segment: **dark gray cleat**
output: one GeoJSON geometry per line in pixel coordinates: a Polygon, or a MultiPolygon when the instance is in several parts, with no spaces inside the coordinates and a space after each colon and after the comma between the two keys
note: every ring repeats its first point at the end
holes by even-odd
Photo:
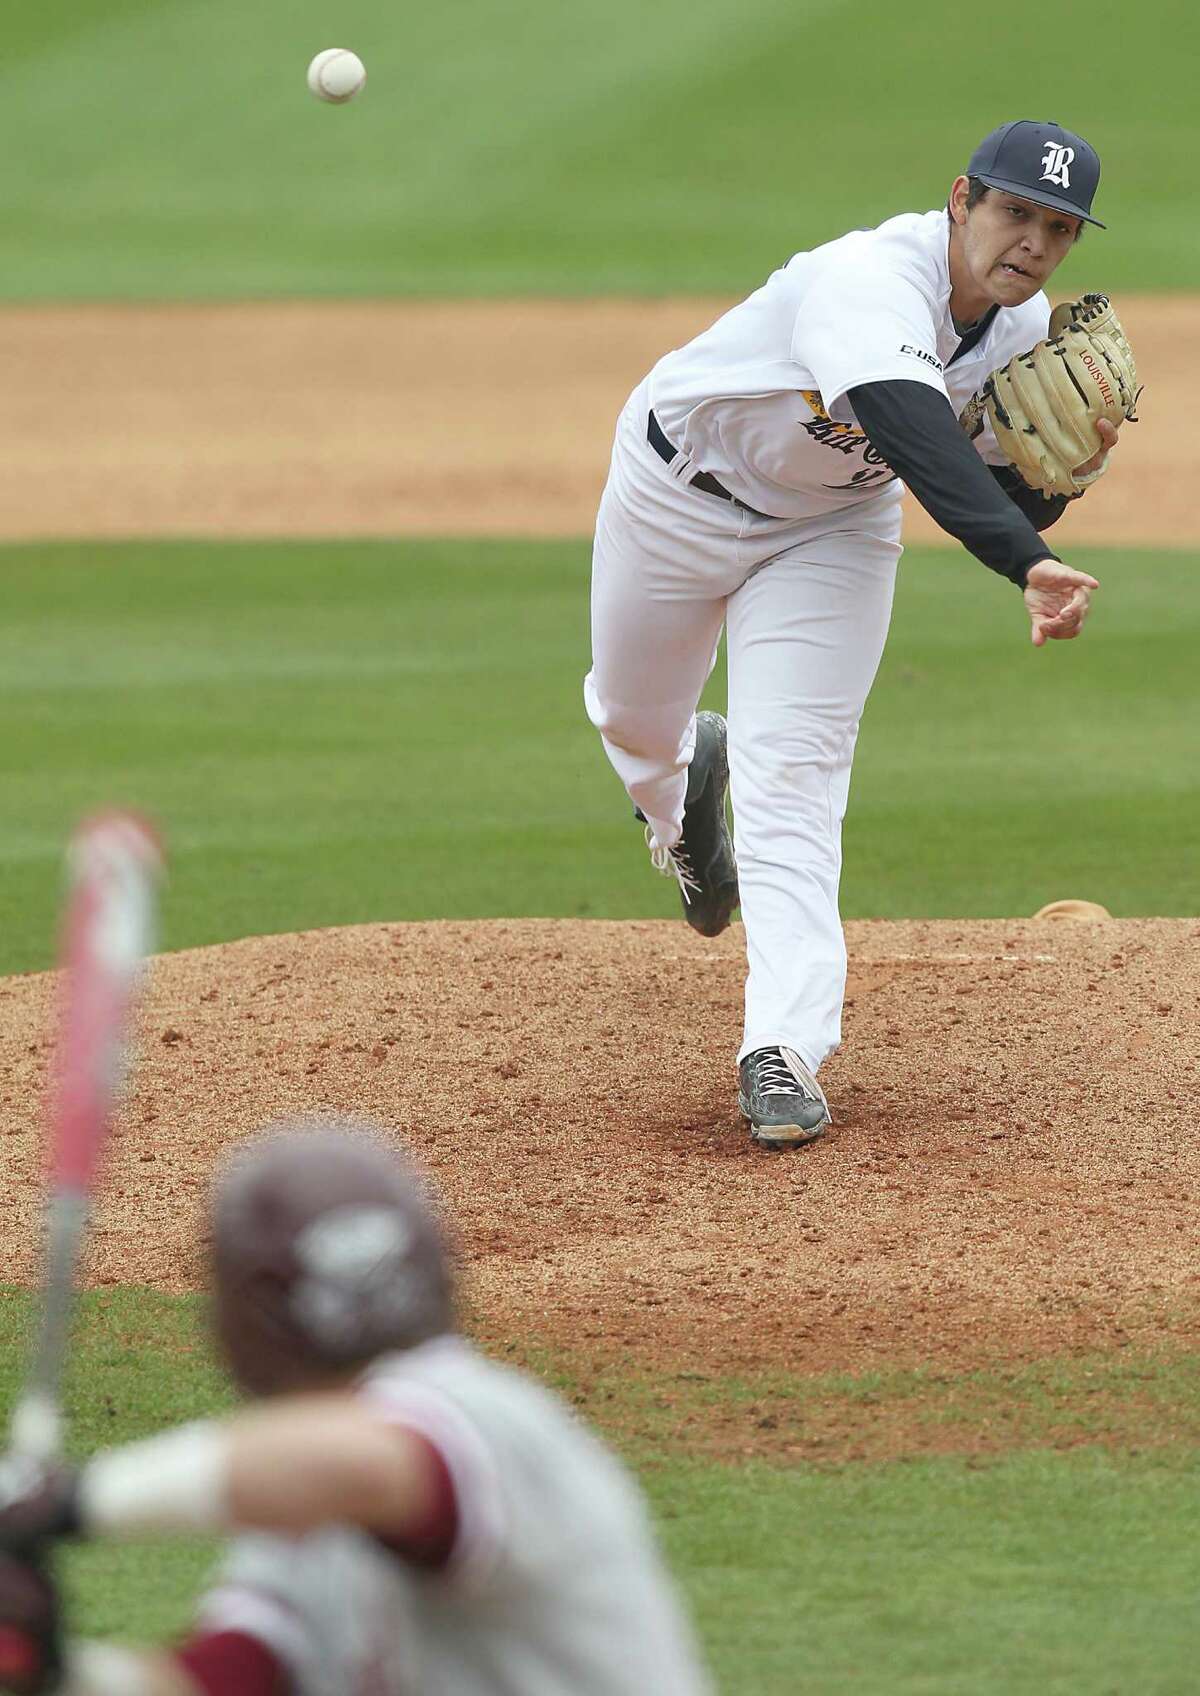
{"type": "Polygon", "coordinates": [[[680,887],[684,915],[694,930],[707,937],[716,937],[728,926],[739,901],[736,861],[726,810],[729,777],[726,721],[720,714],[708,710],[697,714],[695,751],[689,768],[682,831],[679,841],[670,849],[653,847],[649,826],[646,835],[654,867],[665,875],[674,876],[680,887]]]}
{"type": "Polygon", "coordinates": [[[776,1149],[798,1146],[817,1140],[831,1121],[828,1103],[814,1075],[791,1048],[774,1046],[753,1051],[740,1062],[738,1108],[750,1122],[752,1138],[762,1146],[776,1149]]]}

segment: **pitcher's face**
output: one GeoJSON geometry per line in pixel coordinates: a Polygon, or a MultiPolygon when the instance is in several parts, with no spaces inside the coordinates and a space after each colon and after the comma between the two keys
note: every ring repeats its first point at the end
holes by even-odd
{"type": "Polygon", "coordinates": [[[969,210],[965,204],[970,185],[964,176],[955,181],[950,200],[952,224],[950,245],[952,282],[958,295],[984,311],[991,303],[1003,307],[1019,306],[1033,297],[1042,288],[1073,246],[1081,224],[1080,219],[1005,191],[992,189],[969,210]]]}

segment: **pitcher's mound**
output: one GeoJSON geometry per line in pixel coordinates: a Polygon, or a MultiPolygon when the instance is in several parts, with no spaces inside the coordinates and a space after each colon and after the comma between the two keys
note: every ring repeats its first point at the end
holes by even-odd
{"type": "MultiPolygon", "coordinates": [[[[845,1046],[822,1070],[836,1122],[823,1141],[791,1155],[754,1149],[734,1106],[744,951],[740,927],[707,944],[679,924],[542,921],[384,925],[251,940],[156,960],[137,1078],[109,1160],[105,1201],[87,1267],[91,1280],[187,1289],[204,1280],[201,1203],[215,1158],[268,1117],[323,1108],[368,1115],[405,1136],[435,1174],[459,1229],[472,1325],[486,1339],[561,1344],[598,1362],[622,1356],[713,1371],[775,1364],[800,1369],[1007,1359],[1186,1332],[1200,1307],[1193,1234],[1200,1159],[1196,1122],[1200,921],[1160,920],[1050,925],[1030,921],[851,923],[845,1046]]],[[[9,1277],[31,1276],[36,1232],[39,1102],[53,1027],[53,979],[45,974],[3,982],[9,1218],[2,1245],[9,1277]]]]}

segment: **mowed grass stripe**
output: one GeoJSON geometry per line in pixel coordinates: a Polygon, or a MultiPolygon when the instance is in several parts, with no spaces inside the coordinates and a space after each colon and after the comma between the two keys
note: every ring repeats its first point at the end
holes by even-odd
{"type": "MultiPolygon", "coordinates": [[[[640,1465],[652,1469],[671,1458],[821,1472],[851,1471],[956,1454],[982,1466],[1009,1452],[1101,1448],[1116,1457],[1156,1452],[1167,1466],[1200,1445],[1200,1359],[1167,1311],[1162,1317],[1163,1346],[1152,1352],[1127,1348],[957,1370],[948,1367],[807,1373],[800,1357],[794,1371],[772,1370],[746,1375],[647,1371],[643,1363],[595,1360],[514,1340],[492,1344],[492,1353],[539,1378],[566,1397],[640,1465]]],[[[82,1295],[67,1384],[73,1452],[83,1454],[106,1442],[131,1439],[163,1424],[232,1405],[232,1396],[209,1340],[204,1296],[169,1295],[136,1286],[112,1286],[82,1295]]],[[[0,1417],[15,1392],[30,1339],[36,1296],[26,1289],[0,1283],[0,1417]]]]}
{"type": "MultiPolygon", "coordinates": [[[[1022,1447],[973,1460],[915,1455],[886,1464],[775,1464],[695,1459],[667,1428],[629,1440],[628,1398],[670,1397],[676,1386],[644,1379],[619,1391],[618,1413],[562,1361],[545,1375],[585,1404],[638,1465],[670,1561],[689,1599],[724,1696],[832,1692],[853,1696],[1076,1695],[1082,1690],[1184,1696],[1200,1644],[1195,1598],[1194,1530],[1200,1497],[1194,1438],[1148,1451],[1022,1447]]],[[[112,1288],[84,1298],[67,1396],[74,1453],[141,1435],[169,1421],[222,1412],[231,1402],[204,1335],[202,1300],[112,1288]]],[[[66,1563],[74,1629],[151,1638],[183,1629],[191,1597],[213,1563],[212,1544],[184,1542],[73,1551],[66,1563]]],[[[1006,1374],[942,1375],[937,1387],[951,1406],[990,1380],[993,1391],[1036,1424],[1046,1386],[1088,1408],[1098,1376],[1111,1388],[1153,1385],[1161,1405],[1195,1406],[1195,1361],[1174,1358],[1059,1361],[1006,1374]]],[[[792,1382],[796,1402],[812,1416],[824,1397],[839,1403],[848,1417],[886,1418],[890,1406],[904,1407],[921,1375],[877,1374],[792,1382]]],[[[0,1287],[0,1418],[10,1403],[28,1336],[31,1298],[0,1287]]],[[[751,1432],[764,1387],[726,1382],[707,1386],[751,1432]]]]}
{"type": "MultiPolygon", "coordinates": [[[[417,542],[48,546],[0,549],[6,616],[0,639],[1,760],[6,803],[0,823],[0,972],[42,968],[52,961],[63,841],[82,811],[116,801],[144,807],[161,821],[172,855],[164,945],[174,949],[249,935],[368,921],[505,916],[652,917],[676,912],[675,891],[651,872],[629,807],[582,712],[581,683],[588,661],[588,547],[583,543],[417,542]]],[[[963,555],[915,551],[905,558],[891,643],[864,721],[847,826],[843,908],[847,917],[1018,916],[1064,894],[1101,900],[1117,915],[1194,913],[1193,869],[1178,848],[1200,825],[1200,798],[1192,782],[1194,661],[1200,624],[1193,555],[1071,554],[1104,580],[1085,638],[1034,652],[1019,594],[963,555]]],[[[707,700],[722,705],[720,667],[707,700]]]]}
{"type": "MultiPolygon", "coordinates": [[[[1008,0],[1001,14],[973,16],[969,33],[953,0],[924,0],[915,11],[884,0],[720,0],[701,8],[682,0],[610,0],[602,16],[551,0],[527,0],[518,13],[483,0],[460,0],[453,8],[382,8],[370,0],[340,0],[335,37],[364,55],[369,81],[364,97],[344,109],[319,106],[304,90],[304,67],[332,32],[328,8],[310,0],[118,0],[62,0],[53,8],[10,8],[0,83],[0,153],[15,164],[0,180],[0,294],[11,300],[339,296],[745,292],[794,251],[900,211],[937,205],[983,132],[1012,117],[1050,115],[1086,133],[1105,160],[1099,211],[1111,233],[1092,232],[1059,274],[1065,290],[1190,287],[1200,267],[1200,232],[1187,216],[1193,103],[1191,55],[1163,53],[1163,42],[1190,40],[1195,17],[1188,0],[1164,0],[1122,20],[1119,102],[1063,98],[1061,64],[1044,50],[1047,12],[1039,0],[1008,0]],[[980,71],[1020,66],[1019,93],[1008,95],[1001,75],[981,100],[980,71]],[[935,88],[936,100],[897,98],[898,91],[935,88]]],[[[1059,39],[1085,38],[1096,17],[1084,0],[1058,0],[1053,16],[1059,39]]]]}
{"type": "Polygon", "coordinates": [[[637,1363],[592,1365],[512,1344],[507,1353],[567,1393],[580,1409],[619,1439],[627,1453],[651,1466],[665,1453],[685,1454],[696,1459],[833,1469],[954,1455],[982,1465],[1013,1451],[1046,1448],[1064,1452],[1091,1446],[1128,1454],[1195,1450],[1200,1444],[1200,1358],[1188,1346],[1185,1323],[1173,1326],[1164,1314],[1162,1347],[1153,1353],[1128,1349],[958,1370],[942,1367],[805,1374],[801,1356],[794,1372],[776,1370],[745,1375],[681,1372],[650,1374],[637,1363]]]}

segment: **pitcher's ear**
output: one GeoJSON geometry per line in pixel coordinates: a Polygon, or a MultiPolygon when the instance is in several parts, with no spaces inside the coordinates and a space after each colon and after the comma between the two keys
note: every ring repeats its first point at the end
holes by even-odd
{"type": "Polygon", "coordinates": [[[968,200],[970,181],[966,176],[958,176],[952,185],[947,205],[948,214],[954,223],[961,226],[966,223],[969,215],[968,200]]]}

